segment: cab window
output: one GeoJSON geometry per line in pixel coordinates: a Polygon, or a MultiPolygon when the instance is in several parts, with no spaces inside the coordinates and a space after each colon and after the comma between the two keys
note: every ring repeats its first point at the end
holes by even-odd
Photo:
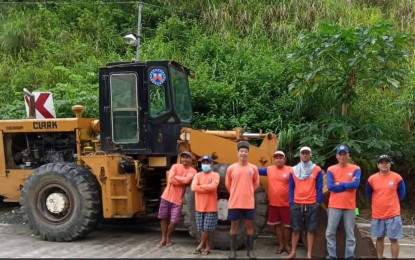
{"type": "Polygon", "coordinates": [[[136,73],[125,73],[119,74],[115,73],[110,75],[110,84],[111,106],[112,139],[114,143],[137,143],[139,140],[139,123],[137,87],[138,79],[136,73]]]}
{"type": "Polygon", "coordinates": [[[181,68],[174,66],[169,66],[169,70],[171,77],[171,81],[173,94],[173,98],[174,106],[179,117],[182,122],[190,123],[192,116],[192,110],[190,92],[187,73],[181,68]]]}

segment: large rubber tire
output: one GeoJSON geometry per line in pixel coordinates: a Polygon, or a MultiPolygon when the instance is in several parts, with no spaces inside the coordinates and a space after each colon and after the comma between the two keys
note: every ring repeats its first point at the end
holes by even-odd
{"type": "MultiPolygon", "coordinates": [[[[194,237],[200,242],[200,233],[197,231],[195,219],[195,209],[194,192],[191,191],[190,186],[187,186],[183,200],[183,207],[182,212],[184,220],[184,224],[188,229],[190,235],[194,237]]],[[[261,185],[255,192],[255,207],[254,236],[257,237],[266,225],[266,221],[268,206],[267,196],[263,187],[261,185]]],[[[226,220],[219,220],[215,231],[211,232],[210,235],[213,249],[228,250],[230,249],[230,239],[229,235],[230,225],[230,221],[226,220]]],[[[218,164],[212,169],[220,174],[220,181],[217,192],[218,192],[218,200],[229,200],[229,192],[226,190],[225,183],[226,170],[230,164],[218,164]]],[[[243,221],[241,220],[237,234],[237,248],[240,248],[245,245],[246,237],[246,233],[243,221]]]]}
{"type": "Polygon", "coordinates": [[[62,163],[50,163],[37,168],[29,177],[25,182],[22,190],[20,202],[24,213],[33,232],[42,239],[48,241],[72,241],[84,237],[92,231],[96,226],[102,215],[101,193],[99,184],[94,176],[85,168],[74,164],[62,163]]]}

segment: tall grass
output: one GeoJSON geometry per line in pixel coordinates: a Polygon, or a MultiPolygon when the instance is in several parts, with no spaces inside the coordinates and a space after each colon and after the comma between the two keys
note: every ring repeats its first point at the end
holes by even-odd
{"type": "Polygon", "coordinates": [[[380,0],[367,0],[363,1],[341,0],[291,0],[269,1],[271,0],[255,1],[234,0],[230,1],[210,1],[209,7],[203,9],[202,15],[208,24],[209,33],[221,33],[227,39],[231,34],[243,37],[255,34],[266,36],[272,42],[291,43],[301,30],[312,29],[318,20],[328,20],[337,22],[343,25],[366,25],[377,22],[380,20],[389,20],[396,24],[402,30],[414,32],[415,14],[414,6],[415,0],[390,1],[380,0]]]}

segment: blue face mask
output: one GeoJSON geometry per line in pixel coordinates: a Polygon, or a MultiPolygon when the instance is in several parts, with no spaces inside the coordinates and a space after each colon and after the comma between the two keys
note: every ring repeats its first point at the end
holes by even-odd
{"type": "Polygon", "coordinates": [[[202,171],[207,172],[209,172],[211,169],[211,165],[209,164],[203,164],[201,165],[202,171]]]}

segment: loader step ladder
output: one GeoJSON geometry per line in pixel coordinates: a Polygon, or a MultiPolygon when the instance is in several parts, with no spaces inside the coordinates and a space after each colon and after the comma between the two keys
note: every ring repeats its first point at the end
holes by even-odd
{"type": "Polygon", "coordinates": [[[132,206],[133,201],[131,198],[131,194],[128,190],[132,185],[128,183],[129,181],[129,175],[125,175],[121,176],[113,176],[109,177],[110,185],[110,189],[112,190],[110,198],[111,200],[111,204],[113,208],[112,212],[117,212],[112,216],[115,218],[129,218],[133,217],[133,204],[132,206]]]}

